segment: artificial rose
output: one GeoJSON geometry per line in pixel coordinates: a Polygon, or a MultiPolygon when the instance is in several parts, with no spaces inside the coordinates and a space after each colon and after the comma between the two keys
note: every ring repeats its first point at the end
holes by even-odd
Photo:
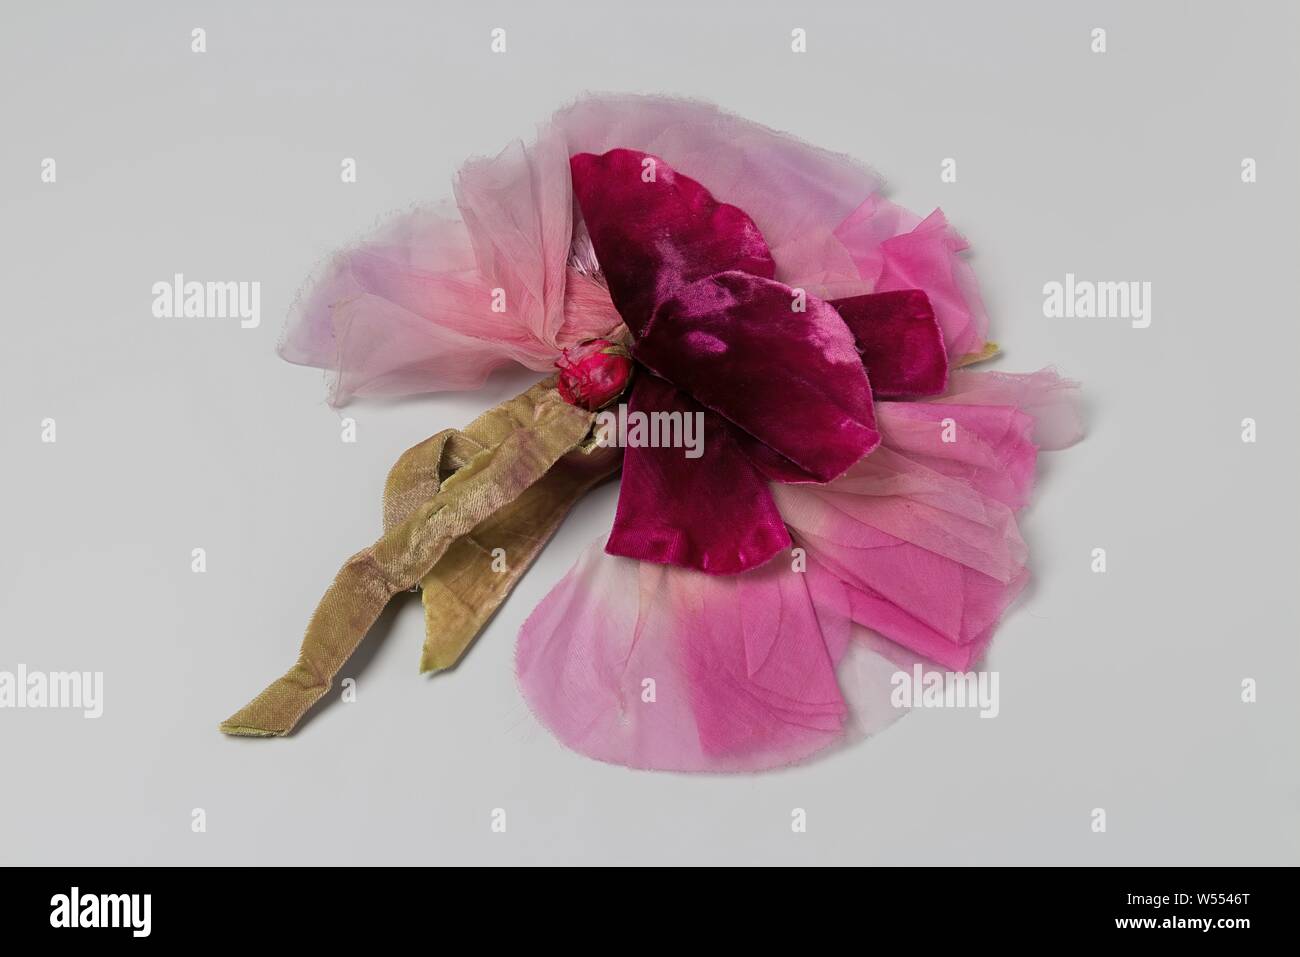
{"type": "Polygon", "coordinates": [[[632,372],[632,362],[628,350],[620,344],[607,339],[597,338],[584,341],[571,348],[565,348],[555,365],[560,371],[557,388],[562,398],[569,403],[593,412],[609,404],[624,392],[632,372]]]}

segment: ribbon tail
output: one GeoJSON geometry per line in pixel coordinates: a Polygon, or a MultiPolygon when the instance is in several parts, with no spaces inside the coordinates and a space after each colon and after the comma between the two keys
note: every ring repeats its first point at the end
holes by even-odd
{"type": "Polygon", "coordinates": [[[545,476],[465,536],[457,540],[421,583],[426,617],[426,635],[420,666],[421,672],[435,672],[453,667],[503,602],[574,505],[589,489],[618,470],[621,458],[615,449],[596,449],[590,452],[576,450],[563,457],[545,476]]]}
{"type": "Polygon", "coordinates": [[[543,479],[563,456],[584,443],[594,414],[566,403],[555,390],[553,380],[547,380],[482,416],[464,432],[440,433],[403,456],[394,470],[411,467],[396,483],[391,474],[385,500],[385,532],[382,538],[347,561],[326,591],[308,625],[297,663],[246,706],[221,724],[220,730],[231,735],[270,736],[286,734],[331,687],[333,680],[393,596],[410,589],[425,579],[456,544],[543,479]],[[418,493],[433,493],[419,502],[418,493]]]}

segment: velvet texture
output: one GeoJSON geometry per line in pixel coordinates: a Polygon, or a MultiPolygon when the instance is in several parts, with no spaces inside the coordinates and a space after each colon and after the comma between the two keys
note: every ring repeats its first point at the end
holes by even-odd
{"type": "MultiPolygon", "coordinates": [[[[706,420],[704,456],[691,460],[673,448],[628,448],[615,528],[606,546],[611,554],[729,574],[757,567],[789,544],[785,536],[765,533],[776,511],[761,475],[780,474],[821,482],[836,478],[880,443],[872,412],[872,391],[854,335],[834,307],[772,279],[774,264],[761,233],[745,212],[715,200],[707,189],[654,156],[626,148],[599,155],[579,154],[571,159],[574,189],[596,257],[609,283],[611,297],[633,334],[632,355],[665,383],[636,388],[636,409],[649,413],[687,412],[697,403],[714,414],[706,420]],[[682,494],[681,489],[708,489],[709,496],[682,494]],[[694,401],[675,395],[667,382],[694,401]]],[[[874,309],[854,303],[878,364],[890,379],[920,388],[914,369],[932,374],[936,363],[946,375],[946,355],[931,314],[929,340],[914,336],[905,369],[890,367],[888,349],[879,348],[890,328],[909,326],[922,310],[915,297],[904,303],[891,303],[874,309]],[[938,352],[926,368],[923,354],[926,343],[938,352]]]]}
{"type": "Polygon", "coordinates": [[[445,430],[406,452],[395,465],[385,488],[384,536],[346,562],[326,592],[309,622],[295,666],[219,727],[226,734],[249,736],[285,735],[330,688],[335,675],[352,654],[388,602],[400,592],[423,586],[428,630],[420,670],[436,670],[453,665],[538,552],[574,501],[618,466],[613,450],[579,448],[590,430],[593,414],[563,401],[551,380],[546,380],[480,417],[463,431],[445,430]],[[512,564],[505,573],[491,567],[491,548],[509,546],[512,564]]]}
{"type": "Polygon", "coordinates": [[[835,310],[820,300],[808,299],[803,312],[791,312],[794,292],[784,284],[739,272],[723,272],[688,285],[661,302],[648,328],[633,345],[633,357],[744,432],[824,482],[835,478],[880,443],[873,416],[871,389],[851,333],[835,310]]]}
{"type": "Polygon", "coordinates": [[[735,206],[716,201],[707,189],[649,153],[619,148],[600,155],[578,154],[570,158],[574,194],[615,306],[635,336],[642,336],[658,304],[685,286],[719,272],[734,270],[772,279],[775,266],[763,236],[748,215],[735,206]]]}
{"type": "Polygon", "coordinates": [[[706,411],[683,392],[655,375],[638,373],[629,403],[629,412],[704,413],[702,457],[688,460],[678,448],[626,449],[617,511],[607,547],[611,554],[635,554],[642,560],[683,566],[715,574],[733,574],[758,565],[790,545],[790,537],[762,476],[755,470],[736,441],[734,432],[719,415],[706,411]]]}
{"type": "Polygon", "coordinates": [[[909,398],[941,394],[947,385],[948,360],[941,330],[928,297],[923,291],[914,289],[872,294],[835,300],[831,303],[850,330],[869,376],[873,393],[877,398],[909,398]]]}

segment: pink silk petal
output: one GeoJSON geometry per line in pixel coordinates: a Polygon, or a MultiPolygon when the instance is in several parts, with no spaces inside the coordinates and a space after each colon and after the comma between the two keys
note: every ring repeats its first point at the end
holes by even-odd
{"type": "Polygon", "coordinates": [[[981,351],[987,337],[988,317],[971,267],[959,254],[968,248],[967,242],[950,227],[940,210],[923,219],[877,195],[871,195],[837,228],[836,234],[855,261],[862,279],[872,284],[873,292],[918,289],[926,293],[941,327],[950,359],[981,351]]]}
{"type": "Polygon", "coordinates": [[[742,209],[716,201],[707,189],[654,156],[627,149],[614,149],[600,156],[582,152],[570,158],[574,192],[599,263],[608,283],[614,304],[635,336],[643,333],[657,305],[690,284],[718,272],[734,269],[771,278],[775,267],[762,234],[742,209]]]}
{"type": "Polygon", "coordinates": [[[567,746],[590,757],[638,768],[689,771],[750,771],[794,763],[840,740],[846,708],[803,576],[783,561],[737,576],[719,577],[605,555],[595,542],[576,565],[531,614],[520,632],[516,661],[520,686],[534,714],[567,746]]]}
{"type": "Polygon", "coordinates": [[[872,412],[871,390],[852,336],[839,314],[822,300],[807,298],[804,312],[793,312],[794,292],[783,284],[743,273],[727,271],[692,284],[660,303],[651,322],[633,348],[634,358],[822,482],[838,476],[880,443],[872,412]]]}
{"type": "Polygon", "coordinates": [[[1033,419],[1032,441],[1042,450],[1058,450],[1068,447],[1081,439],[1084,433],[1079,384],[1072,380],[1062,378],[1053,369],[1044,369],[1031,374],[1020,374],[991,371],[957,370],[952,373],[949,390],[945,395],[931,400],[939,403],[975,406],[1010,406],[1022,411],[1033,419]]]}
{"type": "Polygon", "coordinates": [[[795,539],[827,572],[842,582],[847,592],[852,620],[924,657],[951,669],[964,670],[979,659],[991,639],[997,621],[1028,581],[1028,573],[1023,569],[1007,584],[901,541],[874,550],[853,550],[806,532],[795,531],[795,539]],[[898,580],[904,573],[910,578],[905,583],[898,580]]]}
{"type": "Polygon", "coordinates": [[[1012,406],[992,405],[959,405],[942,402],[883,402],[877,405],[878,423],[889,447],[904,454],[912,461],[968,484],[980,492],[1017,510],[1028,503],[1033,484],[1037,448],[1032,440],[1034,418],[1012,406]],[[952,423],[952,441],[947,443],[948,422],[952,423]]]}
{"type": "Polygon", "coordinates": [[[629,417],[638,412],[675,413],[685,417],[703,413],[703,455],[688,459],[684,447],[626,447],[618,506],[607,549],[612,554],[655,563],[671,563],[725,576],[759,566],[790,545],[789,536],[765,482],[741,451],[727,423],[663,380],[644,372],[637,374],[628,406],[629,417]]]}
{"type": "Polygon", "coordinates": [[[1013,515],[1031,496],[1039,435],[1061,444],[1079,437],[1080,431],[1076,386],[1050,372],[1022,375],[958,371],[952,375],[950,393],[932,402],[881,402],[876,406],[883,446],[839,480],[824,486],[775,486],[772,492],[797,544],[807,549],[810,563],[837,579],[846,591],[851,618],[889,640],[947,668],[966,669],[976,663],[991,639],[998,620],[1027,582],[1026,551],[1013,515]]]}
{"type": "Polygon", "coordinates": [[[846,725],[846,738],[861,738],[884,729],[906,713],[906,708],[896,707],[893,701],[894,675],[901,668],[909,669],[920,660],[902,647],[870,633],[854,620],[851,589],[812,557],[805,554],[806,567],[803,574],[827,648],[836,666],[837,681],[848,706],[851,720],[846,725]]]}
{"type": "Polygon", "coordinates": [[[824,485],[773,485],[772,490],[783,518],[792,529],[811,531],[850,548],[877,548],[901,540],[1007,583],[1024,564],[1025,547],[1016,529],[1013,511],[1004,504],[934,470],[918,464],[891,449],[882,447],[839,479],[824,485]]]}
{"type": "Polygon", "coordinates": [[[863,364],[869,376],[875,399],[916,397],[941,394],[947,386],[948,362],[943,335],[927,296],[922,290],[884,292],[830,301],[852,333],[863,364]]]}
{"type": "Polygon", "coordinates": [[[843,582],[849,591],[854,620],[921,654],[947,665],[965,665],[979,649],[996,619],[1024,585],[1026,552],[1010,508],[884,447],[841,479],[826,486],[774,486],[774,495],[797,543],[843,582]]]}

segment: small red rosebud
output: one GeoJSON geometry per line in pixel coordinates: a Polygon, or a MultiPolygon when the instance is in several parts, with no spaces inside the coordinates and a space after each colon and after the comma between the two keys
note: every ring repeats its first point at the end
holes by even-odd
{"type": "Polygon", "coordinates": [[[583,341],[574,347],[564,349],[555,365],[560,371],[556,388],[566,402],[594,412],[610,403],[624,391],[632,372],[632,362],[629,352],[622,344],[606,339],[599,338],[583,341]]]}

